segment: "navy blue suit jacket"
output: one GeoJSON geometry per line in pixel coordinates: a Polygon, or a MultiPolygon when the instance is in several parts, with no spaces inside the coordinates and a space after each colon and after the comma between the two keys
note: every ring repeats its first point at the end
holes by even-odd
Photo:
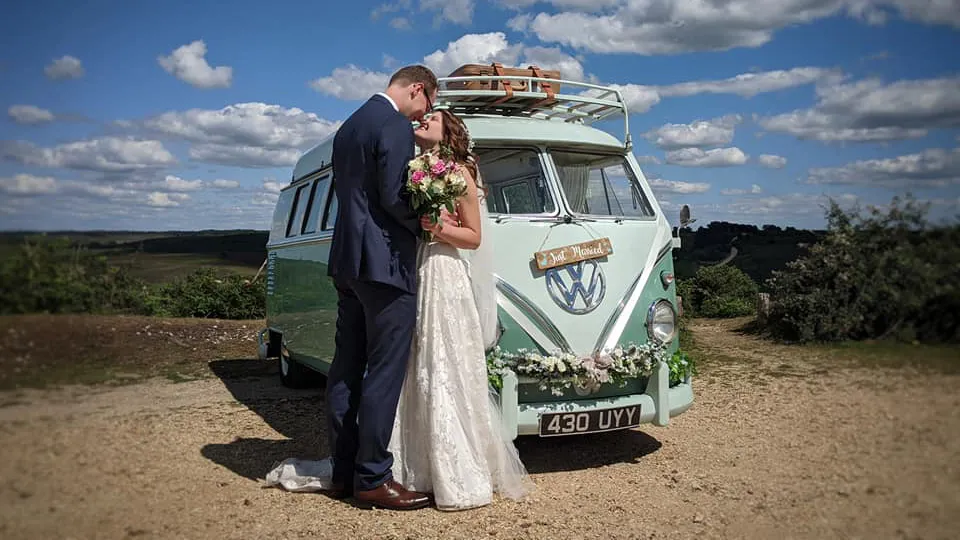
{"type": "Polygon", "coordinates": [[[393,108],[386,98],[375,94],[342,124],[334,138],[332,153],[335,191],[339,205],[328,264],[328,274],[340,282],[351,279],[384,283],[412,293],[416,292],[416,252],[420,228],[418,216],[412,209],[408,195],[404,191],[409,161],[414,157],[415,143],[411,121],[393,108]]]}

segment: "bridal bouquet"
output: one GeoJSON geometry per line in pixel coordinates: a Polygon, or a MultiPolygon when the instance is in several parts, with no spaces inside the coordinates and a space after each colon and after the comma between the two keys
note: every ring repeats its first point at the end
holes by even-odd
{"type": "MultiPolygon", "coordinates": [[[[441,210],[446,208],[448,212],[454,213],[456,200],[466,192],[466,181],[463,171],[463,167],[452,159],[452,151],[445,145],[441,144],[439,150],[421,154],[408,163],[409,172],[406,187],[411,196],[411,203],[415,211],[422,216],[429,216],[433,224],[439,223],[441,210]]],[[[429,232],[423,230],[423,239],[429,241],[432,237],[429,232]]]]}

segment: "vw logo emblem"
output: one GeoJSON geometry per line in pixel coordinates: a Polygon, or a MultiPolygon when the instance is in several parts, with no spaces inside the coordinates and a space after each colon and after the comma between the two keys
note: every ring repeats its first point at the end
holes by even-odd
{"type": "Polygon", "coordinates": [[[583,314],[591,312],[599,306],[605,294],[605,277],[597,260],[591,259],[560,267],[551,268],[545,271],[546,285],[550,296],[557,305],[566,311],[575,314],[583,314]]]}

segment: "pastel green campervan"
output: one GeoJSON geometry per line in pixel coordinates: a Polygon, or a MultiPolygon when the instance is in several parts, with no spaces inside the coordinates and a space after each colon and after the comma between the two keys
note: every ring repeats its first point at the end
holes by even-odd
{"type": "MultiPolygon", "coordinates": [[[[666,354],[645,371],[618,384],[544,386],[534,377],[507,371],[499,380],[505,431],[512,435],[556,436],[632,428],[644,423],[664,425],[693,405],[691,373],[671,382],[666,359],[678,349],[677,310],[672,251],[680,246],[632,151],[628,111],[619,90],[573,81],[516,76],[441,77],[437,105],[452,110],[464,120],[476,145],[482,178],[489,190],[486,200],[490,219],[483,232],[495,241],[498,306],[502,332],[499,353],[549,359],[554,353],[571,358],[607,358],[626,347],[660,347],[666,354]],[[601,240],[609,242],[613,252],[540,269],[534,254],[601,240]],[[504,92],[501,86],[473,84],[505,80],[523,83],[525,91],[504,92]],[[622,140],[596,125],[622,121],[622,140]],[[566,93],[545,90],[545,81],[566,93]]],[[[337,296],[325,268],[338,205],[332,190],[331,137],[305,153],[295,166],[290,184],[281,191],[273,216],[267,249],[267,327],[261,333],[260,357],[278,359],[284,384],[295,388],[316,383],[328,369],[333,358],[337,296]]]]}

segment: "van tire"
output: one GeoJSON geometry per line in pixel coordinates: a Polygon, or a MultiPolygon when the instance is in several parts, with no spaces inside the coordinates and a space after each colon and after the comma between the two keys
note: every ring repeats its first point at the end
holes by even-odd
{"type": "Polygon", "coordinates": [[[316,386],[321,374],[297,362],[285,354],[278,355],[278,366],[281,382],[285,387],[295,389],[304,389],[316,386]]]}

